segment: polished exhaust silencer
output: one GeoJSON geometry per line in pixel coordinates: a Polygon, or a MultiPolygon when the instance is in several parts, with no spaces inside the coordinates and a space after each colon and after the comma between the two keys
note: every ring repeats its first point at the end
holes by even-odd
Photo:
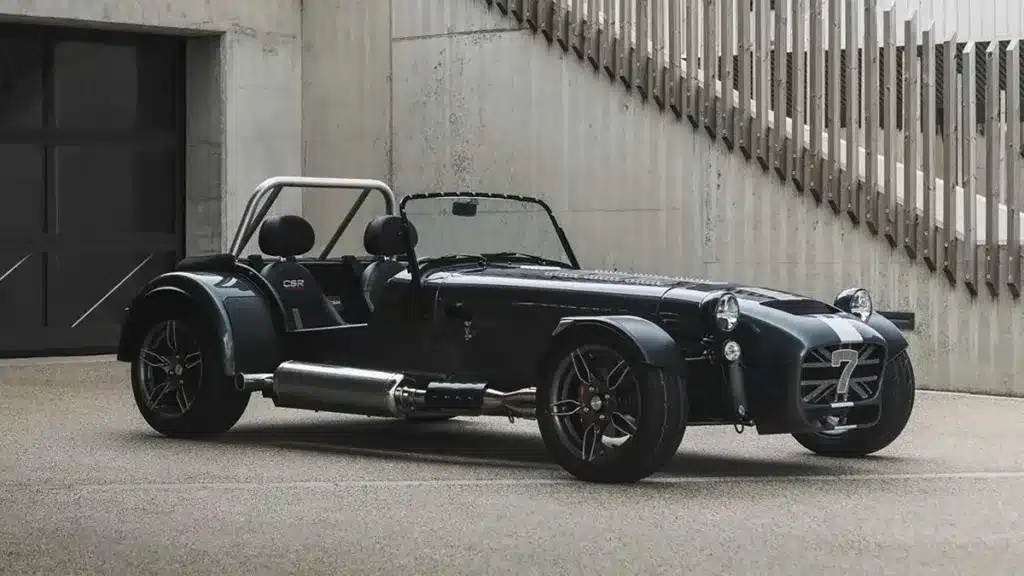
{"type": "Polygon", "coordinates": [[[280,364],[273,374],[254,374],[240,375],[235,382],[240,391],[259,392],[272,399],[276,406],[292,408],[374,416],[402,417],[413,412],[450,415],[478,416],[482,415],[535,417],[535,389],[529,388],[507,393],[489,389],[485,383],[462,383],[432,382],[423,386],[404,374],[399,373],[302,362],[290,361],[280,364]]]}

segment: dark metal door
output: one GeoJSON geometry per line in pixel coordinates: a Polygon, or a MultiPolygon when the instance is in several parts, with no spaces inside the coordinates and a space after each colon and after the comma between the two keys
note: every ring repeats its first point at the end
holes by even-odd
{"type": "Polygon", "coordinates": [[[115,348],[123,309],[132,295],[150,278],[169,269],[183,251],[184,130],[183,113],[184,44],[181,39],[9,24],[0,26],[0,357],[109,352],[115,348]]]}

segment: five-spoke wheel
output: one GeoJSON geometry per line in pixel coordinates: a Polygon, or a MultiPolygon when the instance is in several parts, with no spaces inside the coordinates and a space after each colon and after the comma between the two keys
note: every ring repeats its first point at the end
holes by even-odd
{"type": "Polygon", "coordinates": [[[628,442],[637,431],[636,423],[640,417],[639,390],[640,382],[627,363],[615,350],[603,346],[585,345],[572,351],[559,366],[555,376],[557,383],[552,389],[553,397],[544,399],[550,406],[551,414],[556,417],[558,433],[578,451],[581,458],[590,461],[628,442]]]}
{"type": "Polygon", "coordinates": [[[139,351],[140,362],[136,365],[137,374],[147,406],[152,410],[167,416],[182,416],[189,410],[202,383],[202,353],[195,337],[187,327],[182,325],[176,320],[165,320],[152,326],[144,338],[139,351]]]}
{"type": "Polygon", "coordinates": [[[154,318],[145,330],[136,351],[131,370],[132,386],[136,404],[147,423],[161,434],[176,437],[191,437],[218,434],[231,428],[240,418],[247,406],[251,394],[236,390],[222,368],[222,353],[219,342],[199,316],[172,308],[159,318],[154,318]]]}
{"type": "Polygon", "coordinates": [[[645,364],[632,348],[624,345],[616,335],[597,329],[563,339],[553,355],[553,359],[538,387],[538,421],[546,446],[557,462],[576,477],[594,482],[632,482],[648,476],[661,467],[676,451],[682,439],[686,421],[686,396],[682,378],[671,371],[645,364]]]}

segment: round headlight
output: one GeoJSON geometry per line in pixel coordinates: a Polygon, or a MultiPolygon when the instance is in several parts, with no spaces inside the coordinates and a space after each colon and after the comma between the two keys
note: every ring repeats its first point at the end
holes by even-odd
{"type": "Polygon", "coordinates": [[[724,332],[731,332],[736,326],[739,319],[739,307],[738,300],[734,294],[726,293],[719,298],[714,314],[717,327],[724,332]]]}
{"type": "Polygon", "coordinates": [[[852,296],[850,300],[850,313],[858,316],[863,321],[867,321],[873,313],[873,303],[869,293],[863,289],[858,289],[852,296]]]}

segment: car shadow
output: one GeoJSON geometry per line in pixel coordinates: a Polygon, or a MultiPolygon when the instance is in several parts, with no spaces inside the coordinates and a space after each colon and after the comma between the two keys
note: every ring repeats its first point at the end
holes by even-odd
{"type": "MultiPolygon", "coordinates": [[[[548,454],[539,434],[495,430],[467,420],[410,423],[400,420],[368,419],[347,421],[239,425],[230,432],[205,442],[251,446],[272,447],[280,449],[409,461],[431,461],[449,465],[497,468],[508,467],[561,470],[548,454]]],[[[688,453],[685,440],[679,453],[661,469],[658,476],[679,477],[760,477],[764,478],[840,474],[845,472],[834,459],[817,458],[810,454],[794,459],[785,460],[688,453]]]]}

